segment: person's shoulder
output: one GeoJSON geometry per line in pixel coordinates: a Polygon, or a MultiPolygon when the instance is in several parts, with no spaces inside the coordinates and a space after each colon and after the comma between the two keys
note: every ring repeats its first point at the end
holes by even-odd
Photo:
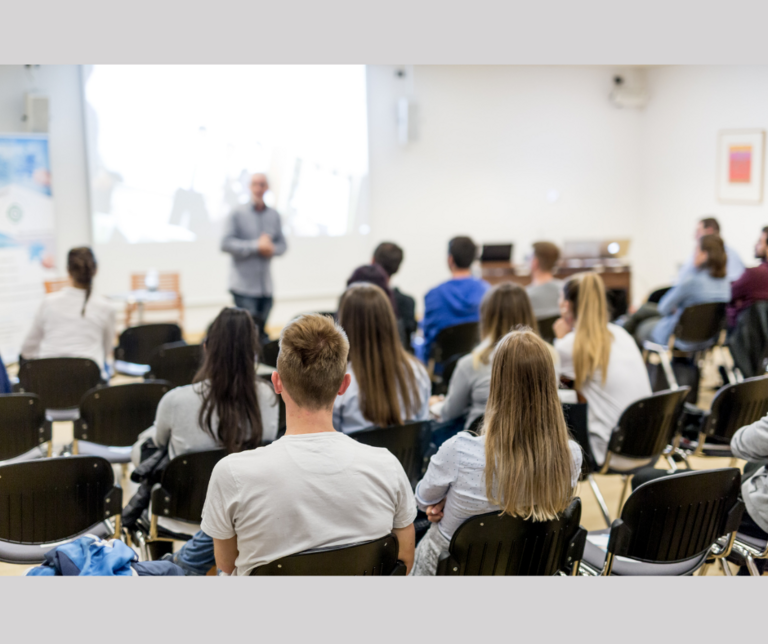
{"type": "Polygon", "coordinates": [[[444,442],[439,449],[443,456],[454,454],[459,454],[476,453],[480,451],[484,452],[485,444],[485,436],[474,434],[468,431],[462,430],[444,442]]]}
{"type": "Polygon", "coordinates": [[[200,397],[200,383],[191,384],[177,387],[171,389],[162,397],[161,402],[168,404],[175,404],[188,401],[191,399],[195,399],[200,397]]]}
{"type": "MultiPolygon", "coordinates": [[[[575,331],[572,330],[565,335],[561,338],[554,338],[554,347],[559,350],[568,349],[572,348],[575,340],[575,331]]],[[[609,326],[610,329],[610,323],[609,326]]]]}
{"type": "Polygon", "coordinates": [[[622,327],[611,322],[608,322],[608,329],[613,336],[615,340],[622,342],[630,342],[636,345],[634,338],[622,327]]]}

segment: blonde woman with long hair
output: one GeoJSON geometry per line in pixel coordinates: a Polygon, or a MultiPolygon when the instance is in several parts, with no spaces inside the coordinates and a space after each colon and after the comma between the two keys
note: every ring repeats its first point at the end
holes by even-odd
{"type": "MultiPolygon", "coordinates": [[[[518,327],[527,327],[537,332],[537,325],[529,296],[523,288],[511,282],[507,282],[496,286],[486,293],[480,305],[480,329],[482,341],[472,353],[459,359],[450,382],[448,392],[444,399],[435,396],[431,401],[434,411],[438,411],[440,420],[448,421],[465,418],[462,429],[468,429],[477,418],[484,414],[489,394],[493,357],[499,341],[508,333],[518,327]]],[[[551,345],[547,345],[557,367],[559,363],[559,358],[551,345]]]]}
{"type": "MultiPolygon", "coordinates": [[[[576,391],[587,401],[590,444],[594,457],[599,465],[604,462],[610,437],[624,409],[637,400],[652,395],[648,374],[641,354],[633,338],[622,328],[609,322],[604,282],[596,273],[587,272],[575,275],[564,283],[560,306],[562,317],[557,320],[553,328],[556,336],[555,348],[560,356],[562,375],[572,380],[576,391]]],[[[612,460],[610,465],[618,466],[620,462],[612,460]]]]}
{"type": "Polygon", "coordinates": [[[419,544],[412,575],[434,575],[439,560],[447,556],[451,537],[462,523],[473,516],[497,510],[503,513],[535,521],[555,519],[569,504],[573,497],[581,467],[582,456],[580,447],[569,438],[557,390],[557,379],[552,359],[545,342],[529,329],[510,332],[498,344],[492,366],[490,389],[484,424],[480,436],[463,431],[445,442],[431,460],[427,472],[416,488],[417,505],[426,512],[432,526],[419,544]]]}
{"type": "Polygon", "coordinates": [[[369,283],[355,283],[348,287],[340,301],[338,319],[349,340],[349,371],[352,381],[346,393],[336,398],[333,414],[333,423],[336,430],[348,434],[373,426],[384,427],[401,424],[405,422],[427,420],[431,383],[425,368],[401,346],[395,316],[390,299],[380,287],[369,283]]]}

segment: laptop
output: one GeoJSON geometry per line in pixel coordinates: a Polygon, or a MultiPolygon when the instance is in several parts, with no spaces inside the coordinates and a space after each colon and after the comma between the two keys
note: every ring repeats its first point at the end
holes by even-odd
{"type": "Polygon", "coordinates": [[[480,259],[481,262],[512,262],[513,244],[509,244],[483,244],[480,259]]]}

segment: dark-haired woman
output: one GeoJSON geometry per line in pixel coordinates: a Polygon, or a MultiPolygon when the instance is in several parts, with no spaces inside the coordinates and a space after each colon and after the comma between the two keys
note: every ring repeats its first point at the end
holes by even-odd
{"type": "Polygon", "coordinates": [[[115,310],[106,298],[92,293],[93,280],[97,270],[96,258],[89,247],[80,247],[69,250],[67,265],[71,286],[46,296],[38,309],[33,325],[22,345],[21,356],[26,359],[61,357],[73,357],[88,358],[99,364],[104,376],[111,362],[115,336],[115,310]]]}

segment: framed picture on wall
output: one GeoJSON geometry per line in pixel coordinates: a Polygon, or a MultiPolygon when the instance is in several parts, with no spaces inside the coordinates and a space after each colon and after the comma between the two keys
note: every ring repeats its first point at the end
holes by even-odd
{"type": "Polygon", "coordinates": [[[720,132],[718,144],[718,200],[724,203],[757,204],[762,203],[763,193],[765,130],[731,130],[720,132]]]}

